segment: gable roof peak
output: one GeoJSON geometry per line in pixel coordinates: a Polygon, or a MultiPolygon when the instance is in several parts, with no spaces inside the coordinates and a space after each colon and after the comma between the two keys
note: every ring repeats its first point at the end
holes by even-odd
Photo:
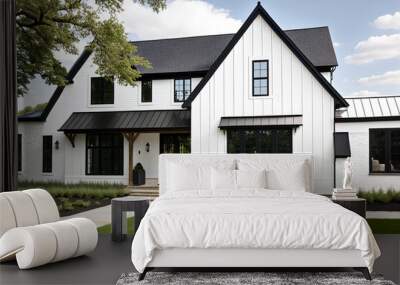
{"type": "Polygon", "coordinates": [[[259,14],[278,36],[298,58],[314,77],[327,91],[334,99],[336,108],[345,107],[349,106],[346,101],[315,67],[311,62],[272,18],[263,7],[259,1],[258,1],[256,6],[237,32],[232,38],[225,48],[212,65],[207,73],[195,88],[187,99],[182,105],[183,108],[190,108],[191,104],[225,59],[256,18],[259,14]]]}

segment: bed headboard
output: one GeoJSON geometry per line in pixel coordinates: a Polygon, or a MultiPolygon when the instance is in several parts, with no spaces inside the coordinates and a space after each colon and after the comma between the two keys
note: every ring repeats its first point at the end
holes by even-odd
{"type": "Polygon", "coordinates": [[[168,162],[182,163],[183,164],[206,165],[204,164],[212,165],[222,161],[232,160],[232,164],[241,159],[248,159],[272,161],[273,160],[292,161],[303,161],[307,162],[309,171],[308,179],[310,183],[309,184],[309,189],[306,190],[309,192],[314,192],[313,191],[312,155],[308,153],[300,153],[296,154],[161,154],[159,157],[159,187],[160,195],[166,192],[166,190],[164,186],[168,178],[167,175],[167,168],[168,162]]]}

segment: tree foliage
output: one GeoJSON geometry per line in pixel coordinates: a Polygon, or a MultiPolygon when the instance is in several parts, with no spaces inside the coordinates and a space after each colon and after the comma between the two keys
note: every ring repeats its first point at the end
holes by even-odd
{"type": "MultiPolygon", "coordinates": [[[[78,0],[16,0],[17,51],[17,69],[18,95],[26,94],[29,82],[37,75],[44,79],[47,84],[63,85],[67,84],[65,77],[67,72],[61,62],[55,57],[54,52],[59,51],[74,54],[79,53],[76,45],[80,40],[85,39],[89,40],[87,47],[93,54],[94,63],[98,66],[96,72],[101,76],[117,79],[119,83],[124,85],[133,84],[140,75],[138,71],[131,67],[136,66],[150,67],[150,63],[144,58],[138,55],[136,47],[129,42],[123,26],[118,20],[117,16],[122,9],[123,0],[96,0],[92,1],[78,0]]],[[[157,12],[166,7],[166,0],[125,0],[134,1],[150,7],[157,12]]]]}

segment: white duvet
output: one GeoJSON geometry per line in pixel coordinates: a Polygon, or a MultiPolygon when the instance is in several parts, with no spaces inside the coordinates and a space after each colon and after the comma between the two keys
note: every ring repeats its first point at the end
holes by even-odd
{"type": "Polygon", "coordinates": [[[237,191],[219,191],[215,193],[204,191],[189,191],[168,193],[156,199],[151,205],[140,225],[132,243],[132,261],[136,269],[141,273],[152,258],[155,249],[176,248],[269,248],[278,249],[282,248],[299,249],[359,249],[367,266],[371,272],[374,261],[380,255],[380,251],[365,219],[354,213],[341,207],[322,196],[305,192],[291,191],[282,191],[259,189],[249,189],[237,191]]]}

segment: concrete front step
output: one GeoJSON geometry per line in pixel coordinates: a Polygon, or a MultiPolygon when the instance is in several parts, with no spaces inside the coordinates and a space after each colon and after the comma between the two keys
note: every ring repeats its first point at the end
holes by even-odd
{"type": "Polygon", "coordinates": [[[153,197],[157,197],[159,196],[159,192],[158,189],[151,189],[147,190],[133,189],[135,190],[130,189],[130,191],[129,195],[132,196],[140,196],[153,197]]]}

